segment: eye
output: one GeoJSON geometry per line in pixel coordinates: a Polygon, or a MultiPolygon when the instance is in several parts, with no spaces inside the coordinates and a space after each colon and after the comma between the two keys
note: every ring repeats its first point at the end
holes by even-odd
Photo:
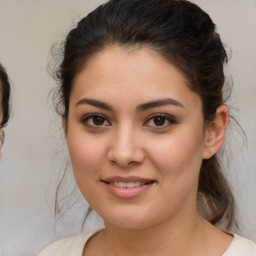
{"type": "Polygon", "coordinates": [[[174,120],[174,118],[168,115],[162,114],[157,114],[148,118],[144,125],[144,126],[148,126],[158,128],[165,128],[173,124],[174,124],[178,123],[174,120]]]}
{"type": "Polygon", "coordinates": [[[99,114],[91,114],[84,116],[81,121],[84,124],[91,127],[97,127],[110,126],[110,122],[103,116],[99,114]]]}

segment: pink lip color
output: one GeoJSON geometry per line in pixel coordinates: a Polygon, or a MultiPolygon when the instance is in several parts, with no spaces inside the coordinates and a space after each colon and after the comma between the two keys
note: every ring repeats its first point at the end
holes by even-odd
{"type": "Polygon", "coordinates": [[[112,178],[105,179],[103,180],[104,184],[110,193],[115,196],[121,199],[129,199],[134,198],[139,196],[150,188],[155,182],[152,182],[152,180],[135,177],[110,177],[112,178]],[[105,181],[110,182],[118,181],[119,182],[144,182],[149,184],[142,185],[137,187],[127,188],[121,188],[113,185],[113,184],[104,182],[105,181]]]}
{"type": "Polygon", "coordinates": [[[120,176],[111,176],[113,177],[103,178],[102,181],[111,182],[140,182],[149,183],[155,180],[150,179],[142,178],[135,176],[124,177],[120,176]]]}

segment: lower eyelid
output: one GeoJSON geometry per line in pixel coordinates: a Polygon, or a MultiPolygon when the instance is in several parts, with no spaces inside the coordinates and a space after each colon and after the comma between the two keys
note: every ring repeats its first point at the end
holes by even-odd
{"type": "Polygon", "coordinates": [[[156,117],[163,117],[164,118],[171,123],[176,124],[177,124],[177,121],[175,120],[176,119],[168,115],[162,114],[155,114],[157,115],[153,115],[148,118],[145,123],[149,122],[150,120],[156,117]]]}
{"type": "MultiPolygon", "coordinates": [[[[88,120],[95,117],[100,117],[104,119],[105,120],[103,121],[108,123],[108,125],[102,125],[103,126],[107,126],[111,124],[109,120],[104,116],[100,114],[89,114],[84,116],[80,119],[80,122],[83,124],[85,124],[92,127],[96,127],[98,126],[96,125],[92,125],[88,124],[88,120]]],[[[97,127],[101,127],[101,125],[100,125],[97,127]]]]}

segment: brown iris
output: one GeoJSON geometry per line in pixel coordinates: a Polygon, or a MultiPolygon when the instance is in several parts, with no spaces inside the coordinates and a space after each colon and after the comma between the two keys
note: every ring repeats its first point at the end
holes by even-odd
{"type": "Polygon", "coordinates": [[[164,117],[157,116],[159,117],[154,117],[153,121],[156,126],[162,126],[165,124],[166,118],[164,117]]]}
{"type": "Polygon", "coordinates": [[[97,126],[100,126],[104,124],[105,120],[103,117],[97,116],[95,117],[93,117],[93,124],[97,126]]]}

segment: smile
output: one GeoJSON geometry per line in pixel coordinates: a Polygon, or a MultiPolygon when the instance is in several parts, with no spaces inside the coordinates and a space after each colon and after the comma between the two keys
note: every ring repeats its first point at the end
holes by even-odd
{"type": "Polygon", "coordinates": [[[129,199],[138,197],[151,188],[151,186],[157,181],[147,179],[143,179],[135,177],[112,177],[112,178],[101,180],[104,184],[108,191],[113,195],[121,199],[129,199]]]}
{"type": "Polygon", "coordinates": [[[130,188],[142,186],[146,184],[145,182],[111,182],[110,184],[116,187],[123,188],[130,188]]]}

